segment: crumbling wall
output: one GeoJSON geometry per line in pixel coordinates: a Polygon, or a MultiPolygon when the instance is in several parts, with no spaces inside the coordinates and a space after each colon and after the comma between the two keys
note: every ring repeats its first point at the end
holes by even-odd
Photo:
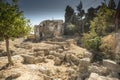
{"type": "Polygon", "coordinates": [[[34,27],[35,29],[34,33],[35,32],[36,39],[39,40],[42,38],[55,37],[59,36],[63,34],[64,27],[63,24],[63,20],[44,20],[46,21],[42,21],[39,25],[35,25],[34,27]]]}

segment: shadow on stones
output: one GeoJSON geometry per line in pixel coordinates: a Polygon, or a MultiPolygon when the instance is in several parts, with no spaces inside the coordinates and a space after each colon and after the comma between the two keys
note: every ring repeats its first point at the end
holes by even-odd
{"type": "Polygon", "coordinates": [[[6,64],[0,68],[0,71],[3,70],[7,69],[9,67],[9,63],[6,64]]]}

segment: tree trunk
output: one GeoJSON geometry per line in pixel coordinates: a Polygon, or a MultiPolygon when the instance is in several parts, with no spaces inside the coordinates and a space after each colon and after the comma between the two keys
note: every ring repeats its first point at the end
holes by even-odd
{"type": "Polygon", "coordinates": [[[7,38],[5,39],[6,43],[6,49],[8,60],[9,65],[13,65],[13,64],[10,51],[9,48],[9,38],[7,38]]]}
{"type": "Polygon", "coordinates": [[[82,35],[84,32],[84,22],[82,20],[82,35]]]}

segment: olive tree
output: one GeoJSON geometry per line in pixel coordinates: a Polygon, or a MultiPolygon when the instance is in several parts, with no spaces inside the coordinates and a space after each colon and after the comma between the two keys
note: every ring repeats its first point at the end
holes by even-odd
{"type": "Polygon", "coordinates": [[[17,2],[19,1],[17,0],[13,0],[10,2],[5,1],[7,0],[0,0],[0,38],[4,39],[6,43],[6,48],[8,60],[8,62],[10,65],[14,65],[13,64],[10,51],[9,48],[9,40],[15,38],[21,37],[27,35],[30,31],[30,29],[29,20],[25,19],[25,18],[22,13],[23,12],[19,10],[17,2]]]}

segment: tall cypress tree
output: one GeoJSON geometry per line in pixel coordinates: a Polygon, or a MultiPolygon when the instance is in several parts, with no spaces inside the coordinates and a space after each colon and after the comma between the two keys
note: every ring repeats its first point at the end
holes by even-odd
{"type": "Polygon", "coordinates": [[[81,1],[81,0],[80,1],[80,2],[77,7],[77,12],[78,10],[77,17],[77,25],[76,25],[78,29],[77,30],[77,31],[79,34],[84,33],[84,23],[83,19],[82,19],[85,14],[85,11],[83,9],[83,5],[81,1]]]}
{"type": "Polygon", "coordinates": [[[79,18],[82,18],[85,13],[83,9],[83,5],[81,1],[81,0],[80,1],[80,2],[77,7],[78,15],[79,18]]]}
{"type": "Polygon", "coordinates": [[[115,9],[116,8],[116,4],[115,4],[114,0],[110,0],[108,6],[110,9],[115,9]]]}
{"type": "Polygon", "coordinates": [[[68,23],[73,15],[74,15],[74,9],[68,5],[67,6],[65,10],[65,22],[68,23]]]}

